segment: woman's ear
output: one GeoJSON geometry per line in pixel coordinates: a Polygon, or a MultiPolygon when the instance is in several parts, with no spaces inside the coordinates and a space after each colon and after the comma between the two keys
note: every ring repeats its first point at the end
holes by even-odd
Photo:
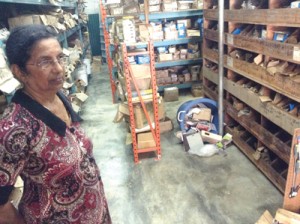
{"type": "Polygon", "coordinates": [[[17,79],[21,82],[24,83],[26,82],[26,78],[27,74],[16,64],[12,64],[10,67],[11,70],[16,79],[17,79]]]}

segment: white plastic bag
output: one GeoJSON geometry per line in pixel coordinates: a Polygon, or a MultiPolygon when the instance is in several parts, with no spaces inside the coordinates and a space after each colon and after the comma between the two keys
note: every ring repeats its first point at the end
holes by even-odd
{"type": "Polygon", "coordinates": [[[205,144],[201,147],[197,148],[192,148],[188,151],[190,154],[194,154],[202,157],[209,157],[219,152],[219,148],[214,144],[205,144]]]}

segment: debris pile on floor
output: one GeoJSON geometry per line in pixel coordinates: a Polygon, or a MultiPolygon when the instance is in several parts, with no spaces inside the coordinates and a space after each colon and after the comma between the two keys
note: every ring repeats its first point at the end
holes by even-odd
{"type": "Polygon", "coordinates": [[[202,130],[211,132],[211,131],[216,133],[216,128],[213,122],[212,123],[213,117],[213,116],[211,112],[211,108],[207,107],[205,104],[199,103],[188,111],[185,116],[185,128],[186,130],[193,129],[197,131],[201,131],[202,130]]]}
{"type": "Polygon", "coordinates": [[[190,107],[186,107],[185,110],[178,111],[178,121],[180,116],[181,118],[180,122],[184,122],[181,126],[181,131],[176,133],[176,136],[182,140],[185,150],[186,151],[192,154],[205,157],[211,156],[217,153],[223,152],[227,146],[232,140],[232,136],[228,133],[223,136],[219,135],[216,126],[216,120],[219,120],[213,116],[218,116],[217,112],[217,108],[212,108],[208,107],[205,103],[198,102],[194,104],[192,102],[190,107]],[[181,113],[185,113],[183,117],[181,113]],[[214,113],[211,112],[214,110],[214,113]]]}

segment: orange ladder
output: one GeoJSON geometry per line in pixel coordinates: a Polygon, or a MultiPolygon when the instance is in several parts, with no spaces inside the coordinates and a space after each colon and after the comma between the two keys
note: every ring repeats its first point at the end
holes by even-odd
{"type": "Polygon", "coordinates": [[[125,43],[122,44],[124,75],[126,79],[126,86],[128,103],[130,118],[130,122],[132,141],[133,146],[134,162],[139,164],[139,154],[150,152],[155,152],[157,160],[160,160],[161,156],[160,135],[159,121],[158,110],[158,103],[157,90],[155,68],[154,63],[154,49],[153,44],[150,40],[148,43],[147,51],[141,52],[127,52],[127,47],[125,43]],[[150,59],[151,86],[152,90],[152,103],[154,115],[154,124],[152,123],[144,101],[141,94],[139,87],[138,89],[137,81],[134,76],[131,66],[129,62],[128,57],[138,55],[149,55],[150,59]],[[147,148],[138,148],[137,136],[136,129],[134,113],[134,104],[132,100],[132,83],[134,88],[138,95],[139,100],[144,113],[151,131],[153,138],[155,142],[155,146],[147,148]]]}

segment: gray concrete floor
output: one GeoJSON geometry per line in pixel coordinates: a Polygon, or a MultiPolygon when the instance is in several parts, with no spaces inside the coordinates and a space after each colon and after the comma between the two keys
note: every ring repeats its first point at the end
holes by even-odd
{"type": "Polygon", "coordinates": [[[140,164],[134,164],[131,146],[125,146],[127,130],[124,122],[115,124],[113,120],[117,110],[117,105],[112,103],[112,99],[108,74],[106,66],[99,66],[99,61],[94,61],[92,77],[87,91],[89,98],[84,105],[82,113],[84,120],[83,125],[87,133],[92,139],[94,146],[94,154],[100,169],[112,219],[114,224],[232,224],[248,224],[255,223],[266,209],[274,216],[277,209],[282,206],[283,196],[253,164],[234,146],[227,148],[227,156],[215,155],[206,159],[184,152],[183,147],[173,133],[179,129],[176,119],[176,113],[179,106],[184,102],[193,98],[188,92],[181,91],[180,101],[165,103],[165,110],[174,123],[174,131],[161,135],[162,160],[158,161],[151,159],[143,159],[140,164]]]}

